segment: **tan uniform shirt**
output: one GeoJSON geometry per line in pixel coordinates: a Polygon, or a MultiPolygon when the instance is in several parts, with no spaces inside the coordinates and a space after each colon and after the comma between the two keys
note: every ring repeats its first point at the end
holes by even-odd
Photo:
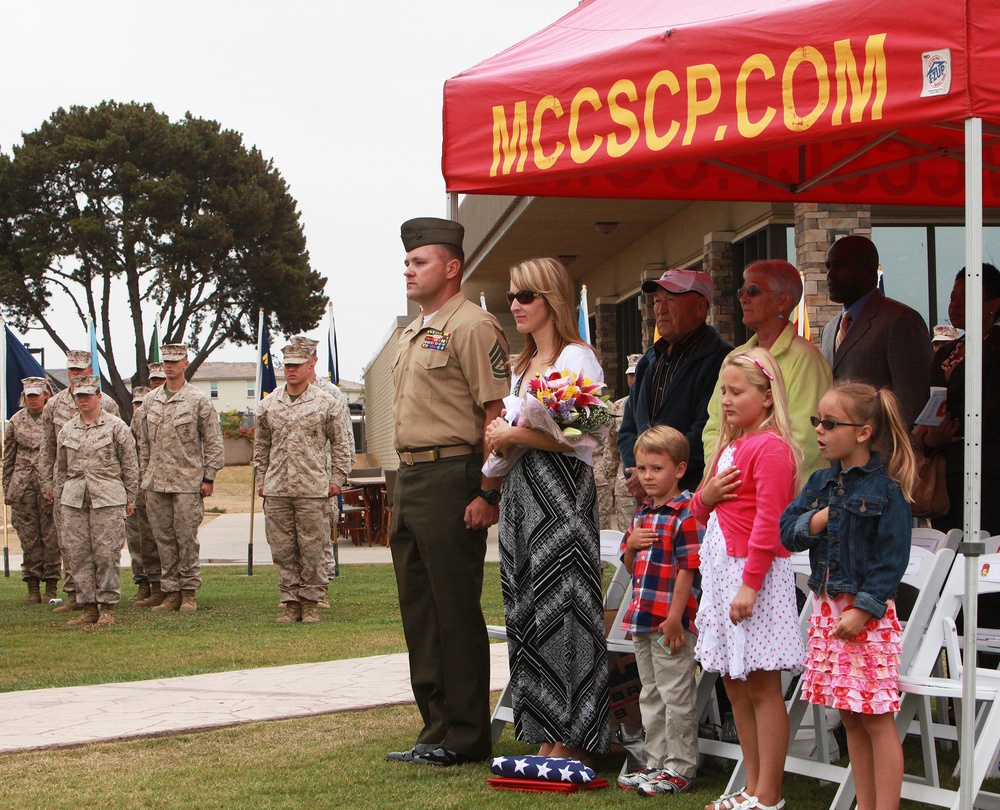
{"type": "Polygon", "coordinates": [[[265,496],[328,498],[330,483],[343,486],[352,465],[353,439],[349,432],[345,433],[341,402],[311,384],[294,401],[283,384],[258,404],[255,414],[254,462],[258,478],[263,484],[265,496]]]}
{"type": "Polygon", "coordinates": [[[143,489],[166,493],[198,493],[203,480],[214,481],[216,474],[224,465],[224,446],[219,418],[208,396],[188,382],[168,399],[168,391],[165,385],[148,394],[141,409],[139,450],[143,489]]]}
{"type": "Polygon", "coordinates": [[[397,355],[393,369],[395,392],[393,406],[394,428],[394,445],[397,451],[460,445],[476,446],[482,443],[485,416],[484,403],[504,399],[509,393],[509,348],[505,335],[496,319],[459,293],[444,304],[426,327],[421,316],[410,324],[400,336],[397,355]]]}
{"type": "MultiPolygon", "coordinates": [[[[42,414],[43,428],[43,436],[39,451],[38,469],[43,492],[54,490],[54,466],[56,457],[57,437],[63,426],[79,412],[70,389],[67,388],[53,396],[46,404],[42,414]]],[[[114,416],[119,417],[119,408],[111,397],[102,392],[101,397],[101,409],[114,416]]]]}
{"type": "Polygon", "coordinates": [[[40,491],[39,478],[37,468],[39,449],[43,434],[43,428],[41,417],[33,418],[25,407],[12,416],[5,429],[3,460],[3,490],[8,503],[18,500],[27,492],[40,491]]]}
{"type": "Polygon", "coordinates": [[[80,508],[84,505],[84,496],[89,494],[93,508],[134,504],[138,489],[138,465],[133,437],[127,425],[115,416],[103,413],[93,422],[87,425],[79,415],[70,420],[60,431],[57,442],[56,481],[56,494],[62,505],[80,508]]]}

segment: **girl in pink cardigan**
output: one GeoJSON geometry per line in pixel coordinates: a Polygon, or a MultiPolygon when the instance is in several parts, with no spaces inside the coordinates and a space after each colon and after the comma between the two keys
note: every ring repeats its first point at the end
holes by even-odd
{"type": "Polygon", "coordinates": [[[797,449],[791,437],[784,384],[777,364],[766,350],[754,348],[725,360],[720,375],[723,426],[700,489],[690,505],[697,520],[707,524],[701,552],[703,591],[696,622],[699,633],[695,654],[703,669],[721,673],[730,700],[747,771],[747,787],[708,805],[708,810],[777,810],[785,805],[780,791],[790,728],[781,685],[781,670],[802,671],[806,653],[799,628],[793,568],[779,537],[779,517],[797,493],[798,468],[797,449]]]}

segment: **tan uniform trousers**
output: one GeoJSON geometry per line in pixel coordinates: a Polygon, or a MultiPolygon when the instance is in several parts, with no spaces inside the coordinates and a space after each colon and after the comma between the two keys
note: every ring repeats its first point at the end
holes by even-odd
{"type": "Polygon", "coordinates": [[[63,514],[60,499],[56,496],[52,503],[52,515],[57,541],[64,566],[65,578],[63,584],[63,590],[68,594],[76,592],[76,587],[70,570],[67,561],[68,557],[63,545],[63,531],[62,522],[63,514]]]}
{"type": "Polygon", "coordinates": [[[134,514],[126,520],[126,536],[131,562],[133,582],[138,584],[143,581],[160,582],[160,561],[158,551],[152,533],[146,508],[145,491],[139,490],[134,514]]]}
{"type": "Polygon", "coordinates": [[[59,581],[61,574],[61,556],[54,522],[52,505],[43,498],[40,490],[30,489],[18,499],[11,502],[11,524],[17,533],[22,550],[22,577],[26,580],[30,578],[59,581]]]}
{"type": "Polygon", "coordinates": [[[163,493],[146,490],[146,507],[152,533],[160,560],[161,588],[164,593],[173,593],[182,590],[195,590],[201,587],[200,569],[200,548],[198,540],[198,531],[204,515],[204,503],[200,493],[163,493]]]}
{"type": "Polygon", "coordinates": [[[267,496],[264,505],[266,538],[271,550],[272,559],[279,572],[280,602],[319,601],[325,597],[328,578],[325,551],[330,545],[330,528],[328,498],[296,498],[267,496]]]}
{"type": "Polygon", "coordinates": [[[62,541],[62,551],[67,571],[73,575],[78,602],[82,604],[117,604],[120,599],[120,555],[125,539],[124,523],[125,506],[91,507],[89,496],[85,496],[84,506],[80,508],[61,505],[62,541]]]}

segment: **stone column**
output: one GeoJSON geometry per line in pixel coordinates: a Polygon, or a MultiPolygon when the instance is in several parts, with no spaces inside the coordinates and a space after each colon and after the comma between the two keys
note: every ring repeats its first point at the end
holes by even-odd
{"type": "Polygon", "coordinates": [[[724,339],[735,344],[735,322],[737,307],[735,296],[736,287],[732,244],[734,236],[733,232],[712,232],[705,235],[703,251],[703,270],[712,277],[714,288],[714,302],[708,316],[708,322],[716,328],[724,339]]]}

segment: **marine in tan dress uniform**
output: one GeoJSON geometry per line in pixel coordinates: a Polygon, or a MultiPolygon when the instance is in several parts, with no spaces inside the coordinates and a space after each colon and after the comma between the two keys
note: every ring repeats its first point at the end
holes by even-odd
{"type": "MultiPolygon", "coordinates": [[[[90,350],[71,350],[66,355],[67,375],[70,383],[68,388],[55,394],[44,407],[42,418],[42,440],[39,450],[38,466],[43,495],[53,506],[53,519],[57,536],[61,540],[61,510],[55,494],[54,475],[57,437],[63,426],[79,412],[73,396],[75,378],[93,375],[90,350]]],[[[67,570],[63,585],[66,596],[66,602],[52,612],[66,612],[77,610],[76,595],[71,573],[67,570]]],[[[101,409],[112,415],[119,416],[119,407],[109,395],[100,392],[101,409]]]]}
{"type": "Polygon", "coordinates": [[[284,610],[277,622],[313,624],[319,621],[317,610],[318,602],[326,595],[327,575],[325,552],[330,543],[329,499],[337,495],[347,478],[353,455],[353,440],[344,432],[343,403],[309,383],[309,350],[299,344],[286,346],[283,352],[285,383],[257,405],[255,417],[254,463],[259,484],[258,492],[264,499],[266,535],[279,576],[279,588],[284,610]]]}
{"type": "Polygon", "coordinates": [[[66,566],[73,576],[83,613],[67,624],[79,626],[94,624],[101,626],[114,624],[114,606],[120,601],[120,553],[125,540],[124,519],[133,513],[138,484],[138,466],[134,440],[127,425],[118,418],[101,410],[98,377],[88,376],[77,379],[74,394],[80,412],[62,427],[58,436],[55,484],[62,515],[62,543],[66,566]]]}
{"type": "Polygon", "coordinates": [[[167,377],[165,385],[150,393],[143,403],[139,446],[142,481],[150,524],[160,559],[163,601],[151,610],[193,612],[197,610],[196,591],[201,585],[198,532],[204,513],[204,499],[212,494],[216,474],[224,465],[224,448],[219,418],[208,396],[185,380],[188,348],[185,344],[165,344],[160,348],[167,377]]]}
{"type": "Polygon", "coordinates": [[[11,523],[18,536],[22,552],[22,577],[27,586],[28,594],[24,604],[40,604],[43,598],[40,589],[40,581],[46,583],[45,600],[56,598],[58,581],[61,573],[61,559],[50,503],[44,499],[37,469],[39,450],[42,439],[42,412],[49,397],[49,389],[44,378],[30,377],[22,380],[24,407],[13,415],[5,429],[3,460],[3,489],[6,502],[11,506],[11,523]]]}
{"type": "Polygon", "coordinates": [[[394,444],[400,458],[390,538],[414,695],[424,723],[413,749],[389,754],[388,759],[447,766],[488,757],[491,752],[488,639],[480,603],[488,526],[497,523],[500,481],[482,477],[484,425],[499,415],[509,388],[508,343],[496,319],[461,295],[463,228],[456,222],[427,218],[407,222],[400,229],[406,253],[406,297],[422,306],[423,313],[401,333],[394,368],[394,444]]]}

